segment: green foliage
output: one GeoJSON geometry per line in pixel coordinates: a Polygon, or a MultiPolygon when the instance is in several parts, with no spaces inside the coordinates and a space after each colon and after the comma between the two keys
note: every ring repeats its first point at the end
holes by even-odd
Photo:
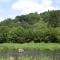
{"type": "Polygon", "coordinates": [[[60,14],[60,11],[56,11],[52,10],[54,11],[49,11],[44,13],[41,15],[44,21],[49,23],[47,24],[52,27],[58,27],[60,23],[60,16],[59,18],[60,14]]]}
{"type": "Polygon", "coordinates": [[[3,20],[5,21],[0,22],[0,43],[6,43],[4,42],[15,43],[26,43],[33,42],[38,43],[43,42],[48,43],[52,42],[53,43],[60,43],[60,11],[58,10],[56,11],[50,11],[39,14],[35,12],[36,13],[31,13],[26,15],[16,16],[15,19],[10,19],[10,18],[3,20]]]}

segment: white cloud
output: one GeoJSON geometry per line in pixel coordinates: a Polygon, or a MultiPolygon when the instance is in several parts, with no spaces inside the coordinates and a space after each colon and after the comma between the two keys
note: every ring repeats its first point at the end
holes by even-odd
{"type": "Polygon", "coordinates": [[[40,3],[36,1],[39,1],[37,0],[18,0],[12,5],[12,9],[15,11],[19,12],[19,11],[23,14],[25,14],[33,12],[40,12],[38,13],[45,11],[49,10],[47,9],[51,10],[55,9],[52,5],[52,0],[41,0],[40,3]]]}

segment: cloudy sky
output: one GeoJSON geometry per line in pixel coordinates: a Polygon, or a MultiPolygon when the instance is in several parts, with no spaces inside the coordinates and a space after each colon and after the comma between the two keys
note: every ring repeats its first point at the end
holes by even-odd
{"type": "Polygon", "coordinates": [[[17,15],[27,14],[33,12],[38,12],[38,13],[46,11],[49,9],[50,10],[55,10],[60,9],[60,0],[0,0],[0,21],[1,21],[7,18],[13,18],[17,15]]]}

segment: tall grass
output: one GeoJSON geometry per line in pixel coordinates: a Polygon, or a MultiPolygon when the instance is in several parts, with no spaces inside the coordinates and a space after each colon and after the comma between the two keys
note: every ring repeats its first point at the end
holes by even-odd
{"type": "Polygon", "coordinates": [[[53,51],[56,50],[60,50],[60,44],[54,43],[27,43],[23,44],[13,43],[2,43],[4,44],[0,44],[0,52],[1,50],[12,49],[17,49],[21,48],[26,49],[34,49],[45,50],[49,50],[53,51]]]}

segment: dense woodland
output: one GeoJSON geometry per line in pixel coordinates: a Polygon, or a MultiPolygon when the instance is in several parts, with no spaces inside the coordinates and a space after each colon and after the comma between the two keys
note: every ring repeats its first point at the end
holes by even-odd
{"type": "Polygon", "coordinates": [[[42,42],[49,43],[60,43],[60,10],[55,10],[49,11],[48,9],[48,11],[38,14],[37,12],[28,14],[26,15],[16,16],[14,19],[8,18],[3,21],[0,22],[0,43],[27,43],[31,42],[38,43],[42,42]]]}

